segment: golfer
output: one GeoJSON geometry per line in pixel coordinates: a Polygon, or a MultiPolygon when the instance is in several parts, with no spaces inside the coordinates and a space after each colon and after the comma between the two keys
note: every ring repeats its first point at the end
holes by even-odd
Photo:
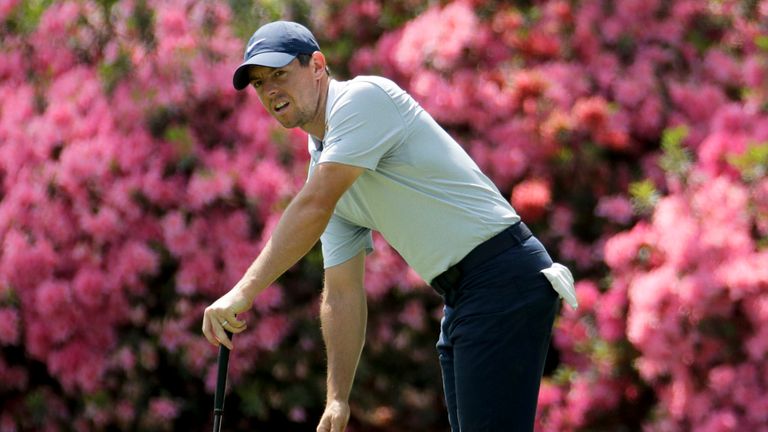
{"type": "Polygon", "coordinates": [[[572,301],[573,279],[566,268],[552,262],[548,253],[489,179],[462,149],[413,98],[391,81],[381,77],[360,76],[346,82],[330,78],[325,58],[311,32],[300,24],[281,21],[264,25],[252,35],[245,51],[244,62],[234,71],[233,84],[238,91],[251,84],[266,110],[286,128],[299,128],[308,133],[308,149],[311,156],[308,180],[283,213],[266,246],[231,291],[205,309],[202,330],[212,344],[233,347],[224,330],[239,334],[247,327],[236,315],[249,309],[257,295],[306,254],[320,238],[325,270],[320,320],[327,353],[327,403],[316,430],[343,432],[350,418],[349,396],[365,337],[367,311],[364,281],[364,259],[373,247],[371,232],[377,230],[411,267],[445,299],[444,315],[437,345],[450,424],[453,431],[532,431],[539,387],[558,303],[558,291],[572,301]]]}

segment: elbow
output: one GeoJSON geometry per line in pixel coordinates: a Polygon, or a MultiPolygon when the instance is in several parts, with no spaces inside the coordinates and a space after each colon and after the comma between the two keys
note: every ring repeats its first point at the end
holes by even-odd
{"type": "Polygon", "coordinates": [[[324,228],[327,224],[331,217],[335,208],[335,202],[309,194],[299,194],[292,205],[297,206],[297,210],[306,218],[314,222],[321,223],[324,228]]]}

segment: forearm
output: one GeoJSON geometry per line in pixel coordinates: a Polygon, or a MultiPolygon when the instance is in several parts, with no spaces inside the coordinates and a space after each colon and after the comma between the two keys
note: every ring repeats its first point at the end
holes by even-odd
{"type": "MultiPolygon", "coordinates": [[[[367,307],[365,293],[362,283],[362,269],[359,277],[340,286],[327,278],[320,311],[321,325],[327,353],[327,401],[348,401],[357,367],[365,340],[367,320],[367,307]]],[[[350,262],[351,266],[362,268],[363,258],[362,254],[350,262]]]]}

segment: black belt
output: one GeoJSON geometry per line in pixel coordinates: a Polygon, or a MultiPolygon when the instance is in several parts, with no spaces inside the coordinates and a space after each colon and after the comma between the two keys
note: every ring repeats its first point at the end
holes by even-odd
{"type": "Polygon", "coordinates": [[[474,267],[494,257],[504,251],[514,246],[521,244],[533,235],[530,229],[522,222],[518,222],[477,246],[471,251],[461,260],[433,279],[430,284],[437,292],[446,298],[446,304],[455,292],[462,275],[466,269],[474,267]]]}

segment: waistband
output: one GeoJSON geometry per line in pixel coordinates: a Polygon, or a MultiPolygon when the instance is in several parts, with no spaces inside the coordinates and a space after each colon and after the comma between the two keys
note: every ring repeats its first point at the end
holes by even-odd
{"type": "Polygon", "coordinates": [[[462,275],[466,269],[474,267],[496,256],[506,250],[514,246],[521,244],[526,240],[532,236],[532,231],[521,221],[510,226],[498,234],[482,243],[469,252],[464,258],[433,279],[430,284],[438,293],[445,297],[454,292],[457,287],[462,275]]]}

